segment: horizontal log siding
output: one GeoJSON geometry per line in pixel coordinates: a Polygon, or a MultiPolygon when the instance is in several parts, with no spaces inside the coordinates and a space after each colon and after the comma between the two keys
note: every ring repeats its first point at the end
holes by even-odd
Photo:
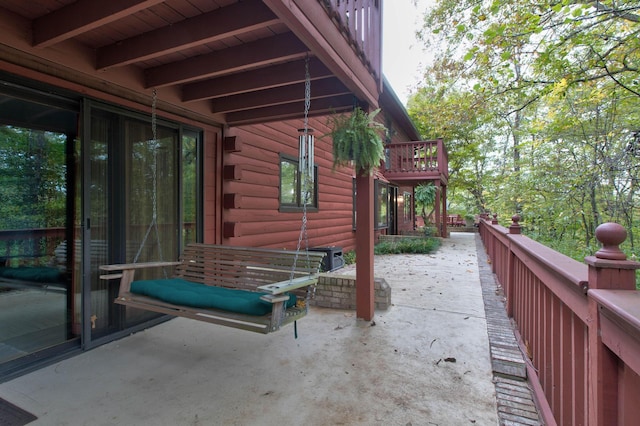
{"type": "MultiPolygon", "coordinates": [[[[523,349],[531,363],[529,374],[541,406],[541,410],[549,424],[568,425],[635,424],[640,413],[637,397],[640,391],[640,293],[634,290],[586,290],[591,287],[597,288],[598,283],[589,281],[588,265],[573,260],[522,235],[509,233],[509,229],[483,219],[480,224],[480,232],[494,272],[505,292],[508,313],[517,327],[517,333],[523,349]],[[607,346],[609,351],[602,351],[606,359],[601,368],[594,368],[593,349],[607,346]],[[600,308],[594,313],[594,298],[600,308]],[[602,342],[594,341],[594,336],[601,336],[602,342]],[[598,388],[603,386],[604,392],[599,394],[598,388]],[[605,424],[597,419],[607,418],[605,424]],[[598,327],[596,332],[589,328],[598,327]]],[[[627,265],[620,268],[635,268],[622,261],[627,265]]]]}
{"type": "MultiPolygon", "coordinates": [[[[223,222],[235,224],[236,235],[224,238],[224,244],[247,246],[296,249],[302,218],[302,212],[279,212],[279,167],[280,153],[296,158],[298,154],[298,129],[303,127],[303,121],[297,120],[231,128],[227,134],[234,136],[241,142],[242,150],[223,154],[225,166],[234,165],[240,168],[240,179],[223,181],[223,194],[241,194],[239,205],[223,210],[223,222]]],[[[352,228],[352,171],[348,169],[332,171],[331,139],[321,137],[328,132],[325,118],[310,118],[309,127],[315,129],[315,161],[318,168],[318,212],[307,212],[307,234],[310,247],[339,246],[346,250],[352,250],[355,246],[355,234],[352,228]]]]}

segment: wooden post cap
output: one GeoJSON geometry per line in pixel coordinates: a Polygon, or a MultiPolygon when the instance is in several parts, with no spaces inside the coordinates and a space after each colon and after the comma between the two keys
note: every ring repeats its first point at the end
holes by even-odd
{"type": "Polygon", "coordinates": [[[516,214],[517,215],[512,216],[512,223],[509,228],[509,233],[512,234],[521,234],[521,227],[519,224],[519,222],[521,218],[520,216],[516,214]]]}
{"type": "Polygon", "coordinates": [[[611,222],[607,222],[600,225],[596,228],[595,235],[598,241],[602,242],[602,248],[595,253],[595,257],[600,259],[619,260],[626,260],[626,255],[620,250],[619,245],[625,241],[627,236],[627,232],[625,228],[619,224],[611,222]]]}

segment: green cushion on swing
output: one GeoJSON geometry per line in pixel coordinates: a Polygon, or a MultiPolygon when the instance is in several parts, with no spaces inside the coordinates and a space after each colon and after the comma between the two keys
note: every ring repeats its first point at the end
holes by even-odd
{"type": "MultiPolygon", "coordinates": [[[[131,293],[147,296],[172,304],[197,308],[215,309],[250,315],[261,316],[270,313],[272,309],[272,304],[259,298],[266,293],[210,286],[195,283],[179,278],[172,278],[168,279],[144,280],[131,282],[131,293]]],[[[296,296],[291,294],[289,300],[285,302],[287,308],[294,306],[296,302],[296,296]]]]}

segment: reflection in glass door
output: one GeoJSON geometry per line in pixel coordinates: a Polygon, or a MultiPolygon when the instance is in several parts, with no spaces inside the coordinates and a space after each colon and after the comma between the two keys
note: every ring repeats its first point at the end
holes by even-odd
{"type": "MultiPolygon", "coordinates": [[[[154,135],[150,120],[124,115],[118,112],[92,108],[91,113],[89,159],[90,179],[88,187],[90,233],[87,239],[90,245],[90,308],[91,338],[94,339],[157,317],[155,313],[124,307],[113,303],[118,291],[118,280],[100,280],[99,265],[111,263],[137,263],[162,260],[175,260],[178,256],[180,234],[182,229],[179,218],[180,208],[178,162],[181,156],[179,129],[158,125],[154,135]]],[[[135,279],[154,278],[172,271],[137,271],[135,279]]]]}
{"type": "Polygon", "coordinates": [[[78,336],[80,329],[72,324],[79,316],[79,287],[74,286],[73,248],[69,242],[73,240],[73,218],[74,134],[44,130],[36,120],[34,108],[41,109],[43,114],[65,114],[73,124],[78,118],[75,113],[10,98],[14,108],[32,111],[33,115],[21,121],[34,127],[0,126],[0,364],[21,358],[68,341],[78,336]]]}
{"type": "MultiPolygon", "coordinates": [[[[124,122],[125,160],[124,204],[125,208],[124,223],[127,262],[136,263],[140,262],[176,260],[178,256],[178,236],[181,229],[179,225],[178,183],[179,134],[177,130],[158,126],[154,134],[150,123],[127,118],[124,122]]],[[[127,308],[126,319],[127,325],[134,325],[158,315],[136,309],[127,308]]],[[[137,279],[162,276],[167,276],[172,272],[167,270],[155,271],[137,272],[137,279]]]]}
{"type": "Polygon", "coordinates": [[[84,320],[86,333],[93,338],[103,335],[118,328],[115,312],[108,301],[114,298],[114,283],[100,279],[99,265],[111,263],[110,252],[109,204],[111,188],[109,177],[109,170],[110,146],[116,140],[118,131],[117,115],[86,108],[87,114],[90,119],[90,130],[85,152],[88,157],[85,179],[89,182],[84,186],[87,190],[84,195],[85,205],[85,212],[88,213],[84,220],[87,225],[84,237],[84,276],[89,277],[85,281],[85,303],[89,308],[84,320]]]}

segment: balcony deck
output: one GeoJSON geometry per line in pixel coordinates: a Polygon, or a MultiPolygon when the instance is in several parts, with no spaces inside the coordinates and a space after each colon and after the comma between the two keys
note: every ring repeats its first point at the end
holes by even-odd
{"type": "Polygon", "coordinates": [[[386,154],[385,165],[383,173],[385,177],[392,182],[408,185],[414,185],[428,181],[437,181],[444,185],[447,185],[449,175],[448,168],[448,155],[442,139],[437,140],[408,142],[402,143],[394,143],[386,146],[386,154]]]}
{"type": "MultiPolygon", "coordinates": [[[[43,424],[223,424],[262,425],[268,424],[353,425],[384,424],[496,424],[514,420],[514,402],[527,393],[526,382],[495,377],[491,345],[492,315],[487,312],[487,295],[495,294],[495,284],[485,259],[480,257],[477,234],[452,233],[435,255],[404,255],[375,257],[375,276],[385,278],[392,288],[392,308],[377,312],[373,323],[356,321],[354,312],[316,308],[298,325],[299,337],[296,341],[290,329],[266,337],[179,318],[63,361],[0,385],[0,397],[39,417],[33,424],[43,424]]],[[[536,419],[520,417],[521,424],[539,424],[536,419]]],[[[351,273],[348,268],[335,273],[351,273]]]]}

